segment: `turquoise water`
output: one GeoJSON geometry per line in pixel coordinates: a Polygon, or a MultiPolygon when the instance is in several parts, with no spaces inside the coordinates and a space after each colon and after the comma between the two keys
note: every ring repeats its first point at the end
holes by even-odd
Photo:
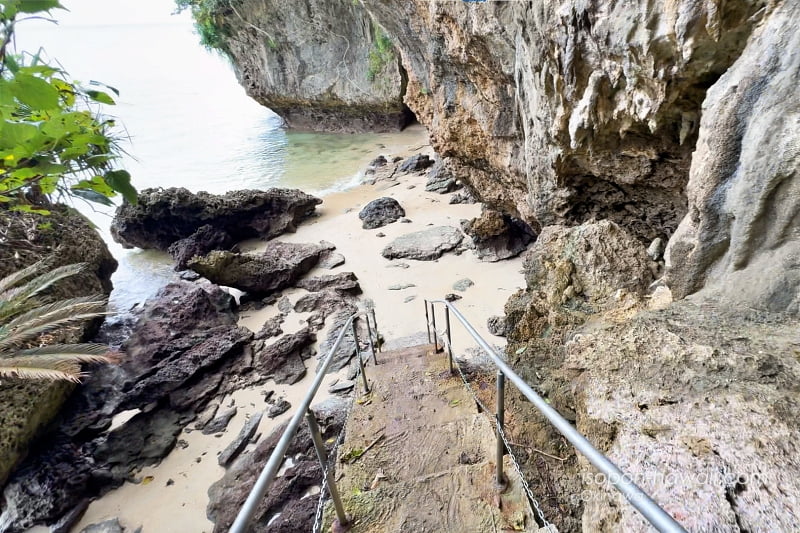
{"type": "MultiPolygon", "coordinates": [[[[188,14],[172,15],[173,0],[61,0],[69,12],[54,10],[53,17],[59,20],[58,26],[38,20],[17,25],[17,49],[35,51],[41,46],[48,57],[55,58],[72,77],[83,82],[98,80],[119,89],[118,105],[107,109],[123,123],[129,140],[122,165],[130,171],[136,188],[177,186],[217,193],[246,188],[295,187],[319,195],[352,187],[361,181],[360,171],[383,146],[396,142],[396,136],[286,133],[279,116],[250,99],[239,85],[227,60],[200,47],[188,14]]],[[[111,241],[108,231],[110,211],[81,205],[76,206],[88,215],[100,229],[121,266],[114,277],[113,308],[124,310],[148,297],[175,275],[165,254],[136,250],[125,250],[111,241]]]]}

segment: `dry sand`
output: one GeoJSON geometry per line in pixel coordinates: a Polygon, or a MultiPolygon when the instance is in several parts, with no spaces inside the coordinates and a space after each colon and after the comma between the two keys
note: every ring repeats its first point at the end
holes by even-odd
{"type": "MultiPolygon", "coordinates": [[[[453,283],[464,278],[470,279],[476,284],[460,294],[463,298],[455,304],[489,342],[503,346],[504,339],[490,335],[486,328],[487,317],[502,313],[505,302],[515,290],[524,286],[520,258],[496,263],[480,262],[471,250],[460,255],[446,254],[437,261],[403,260],[410,268],[392,268],[380,252],[394,237],[436,225],[458,226],[460,221],[480,214],[480,205],[449,205],[449,196],[425,192],[425,176],[408,175],[395,182],[381,182],[326,196],[317,217],[301,225],[295,234],[281,236],[280,240],[295,242],[331,241],[346,258],[345,264],[331,271],[314,270],[310,275],[348,271],[357,273],[365,297],[374,300],[380,332],[389,341],[425,330],[423,299],[438,299],[453,291],[453,283]],[[382,196],[394,197],[403,206],[411,223],[395,223],[373,230],[363,230],[357,213],[367,202],[382,196]],[[388,286],[402,283],[416,285],[403,290],[388,290],[388,286]],[[404,301],[411,296],[416,296],[411,302],[404,301]]],[[[293,386],[280,386],[270,382],[259,388],[242,390],[225,399],[224,405],[234,402],[240,408],[226,431],[218,435],[204,435],[198,431],[184,431],[179,438],[186,442],[184,447],[178,446],[160,464],[137,473],[139,484],[127,483],[91,504],[82,519],[71,531],[79,532],[87,525],[116,517],[131,532],[141,525],[144,533],[171,532],[210,532],[214,525],[206,518],[207,488],[223,476],[224,469],[217,464],[217,456],[236,436],[248,417],[265,407],[263,394],[270,389],[296,406],[313,378],[310,374],[293,386]]],[[[388,156],[430,152],[422,133],[411,130],[406,147],[387,147],[383,153],[388,156]]],[[[243,314],[239,323],[255,331],[277,310],[271,306],[259,311],[243,314]]],[[[461,327],[454,323],[453,343],[457,351],[474,346],[461,327]]],[[[259,430],[264,436],[294,413],[293,408],[276,419],[263,418],[259,430]]],[[[300,327],[306,315],[291,313],[283,328],[289,333],[300,327]]],[[[325,400],[329,384],[341,376],[331,375],[326,378],[314,403],[325,400]]],[[[293,303],[304,291],[296,289],[284,292],[293,303]]],[[[258,249],[263,243],[242,243],[246,249],[258,249]]],[[[317,337],[326,338],[324,331],[317,337]]]]}

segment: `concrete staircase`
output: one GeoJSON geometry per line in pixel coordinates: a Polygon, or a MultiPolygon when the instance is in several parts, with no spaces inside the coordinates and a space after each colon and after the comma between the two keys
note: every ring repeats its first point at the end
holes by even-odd
{"type": "MultiPolygon", "coordinates": [[[[450,376],[445,355],[433,353],[433,345],[423,345],[379,354],[377,367],[369,366],[367,370],[371,391],[366,396],[360,391],[347,423],[345,439],[339,449],[336,467],[337,483],[354,532],[418,533],[427,532],[479,533],[509,531],[538,531],[520,482],[506,455],[505,464],[508,487],[502,494],[494,487],[494,427],[485,414],[479,414],[475,403],[458,376],[450,376]]],[[[334,515],[329,503],[324,523],[328,532],[334,515]]]]}

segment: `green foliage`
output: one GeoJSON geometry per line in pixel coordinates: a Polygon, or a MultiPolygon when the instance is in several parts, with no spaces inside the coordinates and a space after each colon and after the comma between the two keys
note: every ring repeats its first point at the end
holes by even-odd
{"type": "Polygon", "coordinates": [[[53,331],[78,325],[85,321],[105,314],[106,300],[101,295],[53,301],[42,295],[46,289],[63,279],[81,272],[87,266],[83,264],[66,265],[40,274],[44,268],[43,262],[39,262],[0,280],[0,377],[9,378],[79,381],[82,376],[81,363],[112,363],[119,359],[105,345],[93,344],[51,344],[53,331]]]}
{"type": "Polygon", "coordinates": [[[386,65],[395,60],[395,54],[393,46],[388,36],[384,34],[382,30],[376,25],[374,28],[374,35],[373,46],[369,53],[367,77],[369,81],[374,81],[377,75],[382,72],[386,65]]]}
{"type": "Polygon", "coordinates": [[[46,206],[56,199],[78,197],[106,204],[118,193],[131,203],[136,203],[137,197],[127,172],[113,168],[119,157],[120,136],[116,133],[114,120],[100,113],[100,105],[114,105],[118,92],[115,88],[93,81],[86,87],[70,79],[64,70],[52,66],[42,59],[41,54],[17,53],[12,48],[15,27],[27,18],[43,18],[43,12],[62,7],[57,0],[0,0],[0,203],[11,209],[46,214],[46,206]]]}
{"type": "Polygon", "coordinates": [[[229,0],[175,0],[177,7],[176,13],[189,9],[194,20],[194,24],[202,45],[210,50],[217,50],[227,55],[229,53],[226,42],[227,35],[223,21],[222,13],[231,6],[229,0]]]}

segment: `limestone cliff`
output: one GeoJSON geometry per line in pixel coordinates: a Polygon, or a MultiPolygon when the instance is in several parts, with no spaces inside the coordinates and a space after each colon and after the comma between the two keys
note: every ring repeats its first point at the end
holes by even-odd
{"type": "Polygon", "coordinates": [[[359,3],[349,1],[305,0],[289,2],[267,0],[260,2],[221,2],[214,14],[222,40],[221,47],[231,59],[238,79],[252,98],[281,115],[290,127],[309,130],[343,132],[374,131],[395,131],[401,129],[413,118],[403,103],[405,87],[404,73],[389,39],[370,18],[359,3]]]}

